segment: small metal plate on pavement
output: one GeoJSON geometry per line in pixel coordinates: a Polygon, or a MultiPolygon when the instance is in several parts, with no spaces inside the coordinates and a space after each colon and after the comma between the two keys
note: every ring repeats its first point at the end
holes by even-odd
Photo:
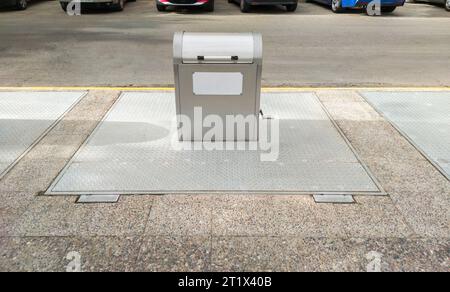
{"type": "Polygon", "coordinates": [[[81,195],[77,201],[77,203],[116,203],[119,201],[120,195],[81,195]]]}
{"type": "Polygon", "coordinates": [[[316,203],[326,203],[345,204],[350,204],[355,202],[353,196],[351,195],[323,195],[317,194],[319,195],[314,195],[313,197],[316,203]]]}

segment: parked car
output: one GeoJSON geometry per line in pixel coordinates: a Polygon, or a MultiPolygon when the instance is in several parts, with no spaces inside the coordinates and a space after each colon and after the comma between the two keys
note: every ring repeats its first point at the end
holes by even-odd
{"type": "MultiPolygon", "coordinates": [[[[332,12],[339,13],[344,11],[347,9],[359,9],[367,7],[373,0],[312,0],[320,3],[331,6],[332,12]]],[[[403,6],[406,0],[381,0],[381,13],[390,13],[394,11],[398,6],[403,6]]]]}
{"type": "Polygon", "coordinates": [[[200,7],[204,9],[205,11],[209,12],[213,12],[214,10],[214,0],[156,0],[156,2],[157,10],[161,12],[165,11],[169,7],[180,7],[185,8],[196,7],[200,7]]]}
{"type": "Polygon", "coordinates": [[[450,11],[450,0],[416,0],[418,1],[413,0],[413,2],[423,2],[439,4],[443,4],[446,10],[449,11],[450,11]]]}
{"type": "Polygon", "coordinates": [[[6,7],[13,7],[17,9],[18,10],[23,10],[27,9],[28,5],[28,2],[30,2],[30,0],[4,0],[0,1],[0,6],[1,8],[6,7]]]}
{"type": "MultiPolygon", "coordinates": [[[[127,2],[132,2],[137,0],[77,0],[82,4],[87,5],[86,4],[90,5],[94,5],[98,7],[107,7],[112,8],[117,11],[121,11],[123,10],[126,3],[127,2]]],[[[61,6],[64,11],[67,11],[68,4],[73,0],[60,0],[60,2],[61,6]]]]}
{"type": "Polygon", "coordinates": [[[281,5],[285,7],[286,7],[287,11],[292,12],[296,11],[298,6],[298,0],[228,0],[229,3],[234,3],[232,2],[239,4],[240,6],[241,11],[245,13],[249,12],[253,6],[262,6],[277,5],[281,5]]]}

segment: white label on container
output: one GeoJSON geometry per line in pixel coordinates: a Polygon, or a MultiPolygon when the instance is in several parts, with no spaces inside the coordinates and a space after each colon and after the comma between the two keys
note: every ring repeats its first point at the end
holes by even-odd
{"type": "Polygon", "coordinates": [[[240,72],[194,72],[193,75],[193,93],[196,95],[243,95],[243,74],[240,72]]]}

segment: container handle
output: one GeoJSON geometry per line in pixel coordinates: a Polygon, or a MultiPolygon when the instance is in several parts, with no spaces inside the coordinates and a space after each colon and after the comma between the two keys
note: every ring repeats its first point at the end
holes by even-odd
{"type": "Polygon", "coordinates": [[[240,60],[238,56],[198,56],[197,59],[199,61],[235,61],[235,62],[240,60]]]}

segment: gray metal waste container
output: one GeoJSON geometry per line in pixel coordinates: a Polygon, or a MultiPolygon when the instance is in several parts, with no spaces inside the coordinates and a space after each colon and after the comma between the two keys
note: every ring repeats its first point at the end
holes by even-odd
{"type": "MultiPolygon", "coordinates": [[[[194,125],[194,110],[198,115],[200,107],[203,118],[212,115],[220,116],[223,122],[223,132],[222,137],[216,136],[211,140],[219,141],[256,141],[258,137],[258,123],[260,108],[260,96],[262,65],[262,35],[255,33],[193,33],[181,32],[174,35],[174,65],[176,96],[177,115],[190,118],[194,125]],[[235,129],[235,131],[226,123],[227,116],[238,117],[253,118],[257,123],[248,123],[244,134],[235,129]]],[[[201,141],[206,139],[204,135],[211,128],[203,127],[201,131],[180,131],[180,139],[186,141],[201,141]]],[[[183,125],[178,118],[179,127],[183,125]]]]}

